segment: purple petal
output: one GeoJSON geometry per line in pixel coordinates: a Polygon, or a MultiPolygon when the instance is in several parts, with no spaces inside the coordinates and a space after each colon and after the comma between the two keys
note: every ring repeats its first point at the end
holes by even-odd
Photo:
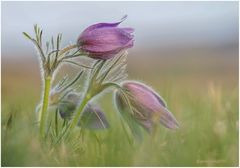
{"type": "Polygon", "coordinates": [[[129,33],[129,34],[134,32],[134,29],[132,28],[121,28],[122,30],[128,33],[129,33]]]}
{"type": "Polygon", "coordinates": [[[92,32],[88,35],[85,35],[85,36],[81,38],[82,42],[82,49],[87,51],[88,52],[100,52],[98,53],[105,52],[109,52],[125,47],[132,39],[134,37],[129,34],[118,28],[101,28],[103,29],[99,29],[92,32]]]}
{"type": "Polygon", "coordinates": [[[124,85],[130,92],[134,97],[136,102],[142,106],[148,109],[152,112],[157,111],[158,111],[161,106],[164,106],[165,108],[165,104],[163,100],[152,90],[148,87],[142,84],[140,84],[136,82],[126,82],[128,83],[124,83],[124,85]]]}
{"type": "Polygon", "coordinates": [[[160,114],[160,123],[166,127],[170,129],[175,129],[179,128],[179,125],[176,119],[171,112],[170,112],[165,108],[163,109],[160,111],[159,110],[160,114]]]}
{"type": "Polygon", "coordinates": [[[119,22],[111,23],[98,23],[90,26],[84,30],[82,34],[87,34],[91,32],[93,30],[101,28],[107,28],[116,27],[121,23],[127,18],[127,15],[125,15],[119,22]]]}
{"type": "Polygon", "coordinates": [[[90,55],[91,58],[98,59],[106,60],[112,58],[113,57],[123,49],[124,48],[121,48],[116,50],[105,52],[91,52],[90,55]]]}
{"type": "Polygon", "coordinates": [[[155,96],[155,97],[159,102],[162,106],[167,107],[166,103],[163,98],[154,91],[149,87],[143,84],[141,84],[136,82],[132,82],[130,83],[134,83],[135,87],[136,86],[140,89],[141,87],[141,90],[145,90],[145,92],[149,92],[151,94],[155,96]]]}

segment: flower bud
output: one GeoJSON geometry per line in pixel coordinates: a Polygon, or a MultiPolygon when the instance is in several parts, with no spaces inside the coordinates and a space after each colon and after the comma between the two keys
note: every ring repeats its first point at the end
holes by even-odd
{"type": "Polygon", "coordinates": [[[164,101],[161,97],[150,88],[143,84],[138,82],[132,81],[128,81],[123,83],[122,82],[122,87],[126,90],[127,94],[126,93],[127,99],[130,101],[126,101],[126,97],[119,91],[118,90],[115,96],[116,105],[119,111],[122,112],[126,112],[130,114],[131,114],[132,118],[134,119],[144,128],[150,132],[154,123],[159,122],[166,127],[170,129],[174,129],[178,128],[179,125],[177,121],[171,112],[169,111],[168,110],[164,101]],[[131,107],[128,107],[130,103],[131,107]]]}
{"type": "Polygon", "coordinates": [[[76,93],[72,92],[71,92],[67,94],[58,106],[59,112],[61,117],[64,119],[70,120],[71,119],[78,104],[78,102],[80,99],[80,95],[76,93]]]}
{"type": "MultiPolygon", "coordinates": [[[[103,112],[95,105],[93,106],[92,104],[88,103],[84,109],[80,117],[78,124],[78,126],[81,126],[82,128],[93,129],[104,129],[109,127],[109,124],[105,116],[104,112],[103,112]]],[[[78,105],[79,101],[81,101],[80,95],[76,93],[72,92],[71,92],[67,94],[58,106],[59,111],[61,118],[69,120],[71,120],[73,116],[78,105]]]]}
{"type": "Polygon", "coordinates": [[[112,58],[115,55],[121,51],[125,49],[130,48],[133,46],[133,35],[131,34],[134,30],[131,28],[119,28],[117,27],[126,17],[119,22],[113,23],[100,23],[92,25],[85,29],[79,37],[77,41],[78,48],[85,52],[89,53],[89,57],[96,59],[100,59],[104,60],[112,58]]]}

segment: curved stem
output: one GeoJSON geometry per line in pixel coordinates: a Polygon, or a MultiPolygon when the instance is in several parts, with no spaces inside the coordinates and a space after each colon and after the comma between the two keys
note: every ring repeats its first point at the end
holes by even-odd
{"type": "Polygon", "coordinates": [[[45,128],[46,124],[47,112],[49,100],[49,97],[51,85],[51,81],[52,77],[50,76],[49,76],[45,78],[44,83],[44,90],[42,103],[42,107],[40,115],[40,126],[39,130],[40,132],[40,136],[43,138],[45,134],[45,128]]]}
{"type": "Polygon", "coordinates": [[[77,44],[72,44],[74,45],[70,45],[66,47],[59,52],[59,56],[60,56],[66,52],[72,49],[77,48],[77,44]]]}

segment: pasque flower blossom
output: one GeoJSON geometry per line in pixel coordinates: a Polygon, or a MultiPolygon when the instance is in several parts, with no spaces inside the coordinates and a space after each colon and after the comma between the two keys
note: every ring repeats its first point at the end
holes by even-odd
{"type": "Polygon", "coordinates": [[[31,41],[32,41],[38,50],[41,60],[41,65],[44,81],[43,97],[40,104],[37,106],[36,111],[39,112],[39,132],[43,141],[48,135],[52,135],[51,139],[56,135],[57,144],[61,140],[69,138],[76,126],[86,129],[104,129],[110,127],[105,114],[98,106],[89,101],[98,95],[102,94],[107,89],[113,88],[118,89],[115,95],[115,101],[118,109],[124,118],[135,138],[142,138],[142,127],[150,132],[154,128],[156,124],[160,123],[170,129],[177,129],[179,125],[173,114],[169,111],[163,99],[154,91],[149,87],[141,83],[134,81],[125,81],[119,84],[122,81],[127,77],[126,66],[127,49],[133,47],[134,39],[133,33],[135,29],[128,27],[119,28],[119,24],[123,22],[127,17],[123,17],[121,21],[113,23],[99,23],[91,25],[82,32],[78,38],[76,44],[70,45],[63,48],[60,47],[62,35],[60,33],[55,40],[52,37],[51,42],[47,41],[45,47],[42,42],[42,31],[38,26],[34,26],[35,38],[24,32],[24,36],[31,41]],[[67,74],[52,88],[54,76],[60,65],[65,63],[91,69],[89,72],[82,68],[79,73],[71,82],[67,74]],[[92,62],[91,67],[79,63],[73,59],[84,55],[90,57],[92,62]],[[81,87],[82,83],[77,83],[83,74],[85,77],[86,87],[81,87]],[[55,109],[55,123],[52,127],[52,119],[53,115],[47,115],[55,109]],[[61,128],[59,127],[58,120],[58,114],[64,120],[61,128]],[[56,134],[49,134],[53,126],[56,134]],[[76,91],[81,88],[80,92],[76,91]],[[48,107],[54,108],[52,110],[48,107]]]}
{"type": "Polygon", "coordinates": [[[134,30],[131,28],[122,28],[116,27],[122,22],[123,22],[126,17],[124,17],[120,22],[112,23],[100,23],[92,25],[87,28],[82,32],[77,41],[77,44],[80,50],[81,50],[88,53],[90,58],[105,60],[111,58],[118,53],[123,50],[132,47],[134,39],[132,34],[134,30]]]}
{"type": "Polygon", "coordinates": [[[178,128],[179,125],[177,121],[171,112],[167,109],[166,104],[162,98],[150,88],[147,86],[141,83],[133,81],[126,81],[122,83],[122,87],[126,90],[128,96],[126,96],[125,98],[123,95],[120,91],[117,91],[115,97],[116,105],[120,112],[126,112],[130,114],[134,120],[146,129],[146,130],[151,131],[153,124],[159,122],[166,127],[170,129],[174,129],[178,128]],[[126,100],[126,97],[127,97],[129,101],[126,100]],[[129,106],[129,103],[131,107],[127,107],[129,106]]]}

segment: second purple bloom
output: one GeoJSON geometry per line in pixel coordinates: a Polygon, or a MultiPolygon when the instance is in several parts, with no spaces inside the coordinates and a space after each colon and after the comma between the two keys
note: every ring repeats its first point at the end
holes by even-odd
{"type": "Polygon", "coordinates": [[[176,129],[180,126],[179,125],[177,121],[173,115],[167,108],[165,102],[161,97],[160,95],[159,95],[150,88],[144,84],[134,81],[126,81],[122,83],[122,87],[128,92],[129,104],[130,102],[131,107],[127,107],[129,106],[121,92],[118,91],[116,94],[115,99],[117,107],[120,112],[126,112],[130,114],[131,114],[132,118],[136,120],[139,124],[145,128],[146,130],[151,131],[154,122],[158,123],[159,122],[164,126],[170,129],[176,129]]]}

